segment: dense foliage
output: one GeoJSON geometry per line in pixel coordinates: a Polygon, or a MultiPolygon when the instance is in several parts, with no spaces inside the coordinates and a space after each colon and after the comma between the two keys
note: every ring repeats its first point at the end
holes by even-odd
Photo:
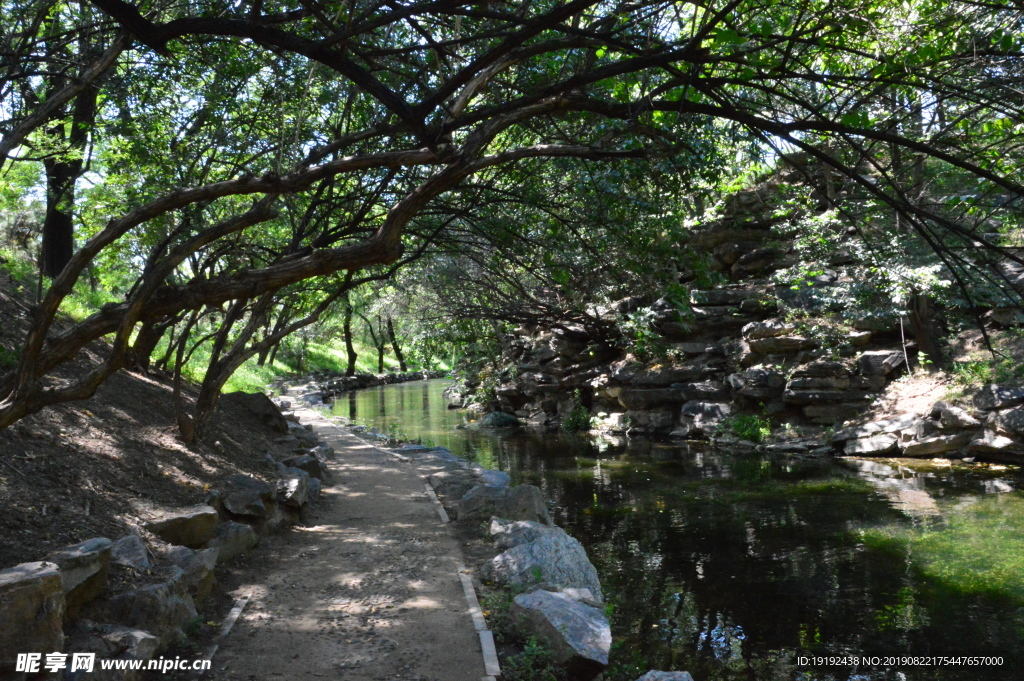
{"type": "MultiPolygon", "coordinates": [[[[796,152],[828,171],[814,198],[822,210],[850,211],[844,199],[856,194],[859,220],[891,243],[877,269],[917,296],[922,267],[939,267],[972,306],[980,281],[989,297],[1012,290],[1021,261],[1012,248],[1019,216],[1023,19],[1015,4],[888,0],[668,2],[335,2],[86,2],[0,0],[0,110],[3,222],[9,240],[37,249],[46,284],[16,368],[0,382],[0,428],[51,404],[88,397],[102,381],[129,362],[145,367],[158,347],[178,370],[202,341],[209,361],[198,405],[180,420],[187,437],[197,437],[223,383],[248,357],[264,357],[285,339],[326,316],[358,323],[357,301],[380,349],[388,326],[387,302],[418,312],[405,322],[426,362],[453,340],[480,338],[479,325],[547,321],[595,326],[594,309],[630,289],[673,286],[679,266],[700,269],[701,253],[678,248],[691,219],[712,208],[716,193],[754,164],[771,164],[796,152]],[[90,277],[114,298],[68,329],[54,325],[63,302],[90,277]],[[84,346],[106,335],[110,349],[67,381],[52,379],[55,369],[82,358],[84,346]],[[903,262],[909,273],[898,277],[890,264],[903,262]]],[[[824,231],[805,246],[828,243],[824,231]]]]}

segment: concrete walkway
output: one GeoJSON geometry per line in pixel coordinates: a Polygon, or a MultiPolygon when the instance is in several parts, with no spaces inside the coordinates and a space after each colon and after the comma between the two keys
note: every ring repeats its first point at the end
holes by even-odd
{"type": "Polygon", "coordinates": [[[344,681],[480,681],[485,672],[481,649],[458,573],[462,555],[453,534],[441,521],[417,469],[345,432],[311,410],[297,410],[301,422],[312,424],[318,435],[336,450],[336,458],[327,464],[333,478],[325,483],[320,503],[307,524],[270,537],[232,575],[233,596],[253,593],[247,607],[213,660],[212,678],[226,681],[338,679],[344,681]]]}

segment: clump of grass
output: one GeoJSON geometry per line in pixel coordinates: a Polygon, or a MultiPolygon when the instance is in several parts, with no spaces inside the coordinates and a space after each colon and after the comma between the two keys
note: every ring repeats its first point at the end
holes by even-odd
{"type": "Polygon", "coordinates": [[[526,642],[523,652],[506,658],[502,664],[502,677],[504,681],[560,681],[565,678],[557,664],[553,653],[547,646],[532,637],[526,642]]]}

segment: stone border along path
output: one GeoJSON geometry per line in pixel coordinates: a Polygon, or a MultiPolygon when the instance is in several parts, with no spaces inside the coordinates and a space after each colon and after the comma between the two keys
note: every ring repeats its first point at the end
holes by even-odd
{"type": "Polygon", "coordinates": [[[357,438],[310,409],[298,408],[294,414],[337,451],[335,459],[325,462],[332,479],[324,481],[319,505],[308,524],[265,539],[262,547],[251,555],[235,594],[253,594],[231,634],[222,640],[208,677],[225,681],[337,679],[341,681],[492,681],[499,672],[491,632],[487,631],[455,536],[447,524],[437,519],[433,489],[426,493],[420,472],[410,460],[357,438]]]}

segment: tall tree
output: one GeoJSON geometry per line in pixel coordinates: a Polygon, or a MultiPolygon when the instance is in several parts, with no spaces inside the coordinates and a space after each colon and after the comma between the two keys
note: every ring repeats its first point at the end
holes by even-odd
{"type": "MultiPolygon", "coordinates": [[[[50,404],[86,397],[125,362],[137,326],[210,306],[283,295],[298,281],[398,263],[407,249],[460,238],[461,217],[479,208],[470,201],[451,213],[452,198],[471,195],[475,180],[537,160],[574,159],[579,163],[641,160],[655,167],[689,169],[693,186],[713,179],[717,149],[800,150],[901,218],[908,231],[936,252],[969,297],[972,278],[999,279],[999,263],[1024,260],[993,241],[971,215],[981,202],[1001,203],[1004,216],[1024,193],[1018,178],[1024,111],[1021,92],[1023,19],[1015,4],[877,0],[723,0],[710,3],[546,1],[499,4],[333,2],[298,7],[208,0],[157,8],[118,0],[92,0],[107,19],[69,29],[69,42],[81,32],[129,33],[136,46],[129,61],[111,47],[75,67],[98,88],[99,181],[82,207],[84,241],[39,304],[16,370],[0,381],[0,428],[50,404]],[[94,263],[116,263],[126,296],[66,330],[54,326],[61,302],[94,263]],[[971,196],[937,189],[923,202],[893,170],[891,149],[924,161],[924,183],[935,188],[971,182],[971,196]],[[85,345],[108,334],[112,341],[105,355],[70,383],[53,378],[54,368],[78,358],[85,345]],[[922,112],[943,112],[919,127],[907,122],[922,112]],[[916,105],[893,112],[893,94],[916,105]]],[[[8,1],[26,38],[3,64],[0,85],[5,94],[20,91],[23,70],[35,70],[42,3],[28,11],[8,1]]],[[[18,106],[4,108],[2,159],[60,108],[18,95],[18,106]]],[[[66,104],[79,94],[71,85],[53,96],[66,104]]]]}

